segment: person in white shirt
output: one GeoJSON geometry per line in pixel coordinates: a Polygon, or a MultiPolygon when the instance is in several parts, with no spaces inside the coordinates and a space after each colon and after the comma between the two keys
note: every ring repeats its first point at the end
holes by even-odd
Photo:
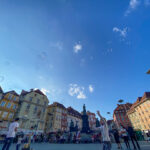
{"type": "Polygon", "coordinates": [[[10,124],[6,138],[4,142],[4,144],[2,150],[9,150],[10,147],[16,134],[17,130],[18,126],[19,128],[19,122],[18,124],[19,118],[16,118],[15,121],[10,124]]]}
{"type": "Polygon", "coordinates": [[[100,124],[101,126],[99,128],[101,132],[102,139],[103,143],[103,150],[111,150],[111,141],[109,135],[109,129],[105,118],[102,117],[99,111],[97,111],[97,114],[100,118],[100,124]]]}

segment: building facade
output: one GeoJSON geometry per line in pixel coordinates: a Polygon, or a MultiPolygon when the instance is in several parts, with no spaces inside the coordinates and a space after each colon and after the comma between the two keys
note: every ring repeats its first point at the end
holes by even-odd
{"type": "Polygon", "coordinates": [[[20,118],[19,123],[20,123],[20,127],[19,129],[25,133],[27,133],[31,131],[31,128],[33,128],[34,132],[39,133],[40,133],[44,132],[46,116],[48,103],[49,103],[47,96],[42,93],[39,89],[35,90],[31,89],[29,92],[27,91],[22,90],[20,97],[20,105],[16,116],[20,118]]]}
{"type": "Polygon", "coordinates": [[[11,91],[4,93],[3,92],[1,88],[0,97],[1,95],[0,99],[1,97],[0,102],[0,121],[1,121],[0,125],[1,131],[3,130],[4,132],[8,130],[7,129],[9,125],[13,120],[14,119],[18,108],[19,102],[19,96],[15,91],[11,91]]]}
{"type": "Polygon", "coordinates": [[[62,131],[66,131],[67,129],[67,110],[64,105],[57,102],[54,102],[54,103],[48,106],[46,121],[46,124],[45,129],[46,133],[53,132],[62,131]]]}
{"type": "Polygon", "coordinates": [[[126,127],[131,126],[131,123],[128,117],[127,112],[131,107],[133,105],[131,103],[128,103],[124,104],[118,104],[117,108],[114,110],[113,117],[115,123],[119,128],[120,126],[121,125],[122,125],[126,127]]]}
{"type": "Polygon", "coordinates": [[[91,130],[95,130],[96,126],[96,117],[95,113],[93,113],[89,111],[87,111],[88,118],[89,122],[89,126],[91,130]]]}
{"type": "Polygon", "coordinates": [[[137,101],[135,102],[128,112],[129,113],[127,113],[130,120],[135,130],[139,130],[146,131],[150,130],[150,92],[145,92],[143,96],[144,97],[138,97],[137,101]]]}
{"type": "Polygon", "coordinates": [[[73,121],[74,126],[78,126],[78,130],[81,130],[82,128],[82,115],[76,110],[71,107],[68,107],[67,110],[67,131],[71,130],[70,129],[70,125],[72,120],[73,121]]]}
{"type": "Polygon", "coordinates": [[[3,90],[0,86],[0,101],[2,98],[3,94],[3,90]]]}

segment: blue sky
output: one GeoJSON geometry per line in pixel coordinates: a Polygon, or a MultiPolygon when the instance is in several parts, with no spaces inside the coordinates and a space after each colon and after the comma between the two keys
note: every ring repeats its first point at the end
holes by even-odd
{"type": "Polygon", "coordinates": [[[149,60],[150,50],[150,28],[150,0],[128,0],[124,1],[116,0],[88,0],[31,0],[16,0],[12,1],[8,0],[6,1],[0,1],[0,84],[6,92],[13,89],[19,92],[23,89],[28,90],[32,88],[39,88],[46,93],[51,103],[55,101],[61,102],[66,106],[71,106],[80,111],[82,110],[82,105],[86,104],[88,110],[95,112],[98,108],[106,118],[111,118],[105,113],[109,111],[112,112],[116,105],[118,99],[123,99],[127,102],[134,102],[138,96],[142,96],[145,91],[150,91],[149,82],[150,84],[150,77],[146,73],[150,66],[149,60]]]}

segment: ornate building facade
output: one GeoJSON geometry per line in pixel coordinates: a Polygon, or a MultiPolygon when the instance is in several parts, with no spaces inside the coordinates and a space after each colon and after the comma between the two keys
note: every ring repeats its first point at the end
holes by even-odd
{"type": "Polygon", "coordinates": [[[96,127],[96,117],[95,113],[93,113],[89,111],[87,111],[88,118],[89,122],[89,126],[91,130],[94,130],[96,127]]]}
{"type": "Polygon", "coordinates": [[[65,131],[67,130],[67,110],[64,105],[57,102],[54,102],[54,103],[48,106],[47,116],[46,119],[46,123],[45,130],[48,134],[50,132],[65,131]]]}
{"type": "Polygon", "coordinates": [[[130,120],[134,129],[139,130],[146,131],[150,130],[150,92],[145,92],[143,96],[144,97],[138,97],[137,101],[135,102],[127,113],[130,120]]]}
{"type": "Polygon", "coordinates": [[[47,96],[40,91],[39,89],[35,90],[31,89],[29,92],[27,91],[22,90],[20,97],[20,105],[16,116],[20,118],[20,122],[19,120],[20,126],[20,131],[26,132],[24,133],[30,132],[31,128],[33,128],[36,133],[40,132],[40,133],[44,132],[45,122],[46,118],[47,108],[49,102],[47,96]]]}
{"type": "Polygon", "coordinates": [[[118,104],[117,108],[114,110],[113,117],[115,123],[119,128],[120,125],[124,125],[126,127],[131,126],[131,123],[127,115],[127,111],[131,108],[132,104],[131,103],[127,103],[125,104],[118,104]]]}
{"type": "Polygon", "coordinates": [[[4,94],[2,89],[1,88],[0,91],[0,121],[1,121],[0,123],[1,131],[3,130],[4,132],[8,130],[7,129],[9,125],[13,120],[14,119],[18,108],[19,102],[19,95],[14,91],[10,91],[5,93],[4,94]]]}

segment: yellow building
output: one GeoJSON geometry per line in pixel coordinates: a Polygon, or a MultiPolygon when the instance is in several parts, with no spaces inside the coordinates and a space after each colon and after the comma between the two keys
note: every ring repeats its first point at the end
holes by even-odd
{"type": "Polygon", "coordinates": [[[57,102],[54,102],[54,103],[48,106],[46,121],[45,131],[48,133],[49,132],[65,131],[67,130],[67,110],[64,105],[57,102]]]}
{"type": "Polygon", "coordinates": [[[4,93],[3,92],[1,88],[0,90],[0,94],[1,92],[0,97],[0,118],[1,122],[0,127],[1,125],[1,131],[4,130],[2,131],[7,131],[7,129],[9,125],[10,121],[11,123],[15,117],[15,113],[16,114],[19,102],[19,96],[15,91],[11,91],[4,93]]]}
{"type": "Polygon", "coordinates": [[[139,97],[137,100],[130,109],[127,113],[128,116],[131,122],[133,127],[135,128],[133,129],[139,130],[146,131],[150,130],[150,92],[145,92],[143,96],[144,97],[139,97]]]}

